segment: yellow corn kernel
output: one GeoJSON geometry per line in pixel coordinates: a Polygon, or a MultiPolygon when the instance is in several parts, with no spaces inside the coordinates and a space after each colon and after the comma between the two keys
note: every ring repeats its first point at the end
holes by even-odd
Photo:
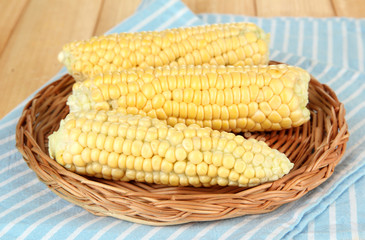
{"type": "Polygon", "coordinates": [[[232,169],[235,163],[235,159],[233,155],[229,154],[225,154],[223,157],[223,166],[227,169],[232,169]]]}
{"type": "Polygon", "coordinates": [[[191,177],[191,176],[195,176],[196,174],[196,165],[192,163],[188,162],[186,166],[185,171],[186,176],[191,177]]]}
{"type": "Polygon", "coordinates": [[[203,153],[199,151],[195,150],[191,152],[188,155],[188,159],[191,163],[196,164],[198,164],[202,162],[203,160],[203,153]]]}
{"type": "Polygon", "coordinates": [[[176,160],[175,149],[175,147],[171,147],[166,151],[165,158],[168,162],[174,163],[175,161],[176,163],[177,158],[176,160]]]}
{"type": "MultiPolygon", "coordinates": [[[[219,166],[217,173],[219,177],[223,179],[228,180],[227,178],[228,178],[230,171],[230,170],[222,166],[220,168],[219,166]]],[[[219,185],[223,186],[220,184],[219,184],[219,185]]],[[[227,184],[223,185],[224,186],[227,184]]]]}

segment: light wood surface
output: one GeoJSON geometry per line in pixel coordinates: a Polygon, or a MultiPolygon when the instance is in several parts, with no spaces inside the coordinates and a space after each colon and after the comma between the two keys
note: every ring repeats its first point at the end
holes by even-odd
{"type": "MultiPolygon", "coordinates": [[[[63,44],[76,39],[82,39],[101,34],[134,13],[140,2],[139,0],[51,0],[0,0],[0,87],[1,91],[0,98],[0,119],[57,73],[62,66],[57,60],[57,55],[63,44]]],[[[274,16],[297,16],[328,17],[341,16],[361,18],[365,17],[365,0],[359,0],[233,0],[182,0],[194,13],[226,13],[265,17],[274,16]]]]}

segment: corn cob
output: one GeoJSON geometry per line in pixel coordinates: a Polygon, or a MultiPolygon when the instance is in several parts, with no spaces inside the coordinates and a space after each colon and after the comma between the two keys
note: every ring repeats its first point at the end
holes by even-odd
{"type": "Polygon", "coordinates": [[[246,140],[242,136],[201,127],[195,124],[188,126],[181,123],[173,127],[158,119],[136,115],[128,115],[114,111],[98,111],[93,110],[71,113],[61,122],[59,130],[49,137],[49,155],[66,168],[77,173],[100,178],[127,181],[133,180],[144,182],[177,186],[185,186],[190,185],[198,187],[203,186],[207,187],[215,185],[228,186],[252,186],[269,181],[277,180],[290,171],[293,165],[283,153],[271,148],[264,142],[253,139],[246,140]]]}
{"type": "Polygon", "coordinates": [[[100,75],[82,82],[75,83],[72,94],[68,100],[71,112],[90,109],[103,110],[116,109],[126,114],[136,114],[166,120],[169,125],[173,126],[178,123],[189,125],[194,123],[202,127],[210,127],[216,130],[231,131],[235,132],[280,130],[298,126],[309,120],[310,114],[306,106],[308,102],[308,85],[310,77],[306,71],[297,67],[281,64],[283,65],[247,66],[194,66],[162,67],[134,70],[130,69],[124,71],[100,75]]]}
{"type": "Polygon", "coordinates": [[[179,28],[156,32],[123,33],[94,37],[85,41],[76,41],[65,45],[57,58],[67,67],[70,74],[77,80],[82,80],[87,76],[91,77],[96,74],[103,72],[116,71],[137,67],[143,68],[149,66],[154,67],[168,65],[174,66],[179,65],[200,65],[205,63],[225,65],[244,64],[249,65],[268,64],[268,49],[269,35],[253,23],[232,23],[228,24],[218,24],[186,28],[179,28]]]}

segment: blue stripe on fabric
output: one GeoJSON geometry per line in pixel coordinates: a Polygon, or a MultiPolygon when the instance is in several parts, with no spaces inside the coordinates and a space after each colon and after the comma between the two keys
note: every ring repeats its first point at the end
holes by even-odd
{"type": "MultiPolygon", "coordinates": [[[[38,219],[38,220],[31,224],[30,227],[34,227],[34,229],[27,229],[25,230],[29,232],[21,233],[23,234],[19,237],[23,237],[27,238],[29,236],[37,236],[37,239],[42,239],[40,238],[44,237],[44,233],[43,228],[46,227],[50,230],[51,229],[65,219],[69,217],[73,216],[79,212],[80,212],[80,208],[73,205],[63,200],[58,203],[59,205],[56,207],[52,207],[51,209],[51,213],[45,214],[41,216],[43,217],[38,219]],[[37,222],[37,221],[44,221],[36,226],[32,225],[37,222]],[[51,215],[53,215],[49,218],[47,218],[51,215]]],[[[53,236],[52,239],[60,239],[53,236]]],[[[70,234],[72,233],[67,233],[70,234]]]]}
{"type": "Polygon", "coordinates": [[[107,218],[103,217],[95,217],[94,215],[93,219],[89,219],[83,223],[79,225],[77,229],[76,229],[66,238],[67,240],[76,239],[91,239],[91,237],[93,237],[100,228],[105,226],[110,222],[106,221],[103,221],[107,218]]]}
{"type": "Polygon", "coordinates": [[[0,198],[1,208],[5,211],[1,211],[4,213],[8,209],[14,207],[18,202],[19,201],[24,201],[31,196],[38,197],[37,193],[42,192],[40,191],[44,190],[44,185],[34,179],[29,179],[26,183],[26,184],[23,183],[22,185],[14,186],[11,188],[5,189],[5,191],[2,190],[3,193],[0,198]]]}
{"type": "MultiPolygon", "coordinates": [[[[155,232],[152,234],[150,234],[148,239],[154,240],[158,240],[162,234],[166,234],[164,235],[171,237],[175,235],[179,229],[187,228],[186,227],[192,224],[183,224],[185,225],[177,226],[171,226],[167,227],[159,228],[157,232],[155,232]]],[[[151,231],[153,230],[152,228],[151,231]]]]}
{"type": "MultiPolygon", "coordinates": [[[[2,211],[0,213],[0,217],[3,218],[15,211],[17,211],[23,207],[25,205],[30,203],[36,199],[41,197],[49,193],[48,189],[47,189],[40,191],[28,197],[29,198],[22,199],[22,201],[11,203],[13,205],[8,205],[6,208],[2,207],[0,209],[2,209],[2,211]]],[[[2,205],[5,205],[3,202],[2,205]]]]}
{"type": "MultiPolygon", "coordinates": [[[[334,78],[336,79],[334,80],[332,79],[328,81],[330,87],[336,90],[343,89],[344,89],[347,87],[343,84],[346,84],[346,81],[350,81],[351,79],[353,82],[354,73],[348,71],[343,74],[341,74],[341,77],[334,78]],[[344,81],[345,79],[345,83],[344,81]]],[[[345,100],[342,96],[344,95],[339,93],[337,95],[341,101],[345,100]]]]}
{"type": "Polygon", "coordinates": [[[328,38],[329,38],[328,34],[328,30],[327,26],[326,21],[322,20],[320,21],[318,21],[318,56],[317,56],[319,61],[324,62],[328,62],[327,46],[328,38]]]}
{"type": "Polygon", "coordinates": [[[7,150],[8,146],[11,145],[9,146],[14,146],[15,144],[15,134],[12,133],[10,134],[9,135],[4,137],[5,138],[0,139],[0,151],[3,150],[7,150]]]}
{"type": "Polygon", "coordinates": [[[346,30],[347,34],[346,40],[347,39],[346,49],[347,51],[346,56],[347,54],[348,65],[350,68],[355,69],[358,67],[357,63],[359,62],[358,59],[358,52],[357,54],[358,49],[352,46],[356,46],[357,44],[357,39],[355,26],[355,22],[353,21],[343,22],[343,26],[346,30]]]}
{"type": "MultiPolygon", "coordinates": [[[[328,224],[326,227],[326,223],[328,223],[328,212],[322,212],[328,208],[324,205],[318,204],[316,207],[311,209],[297,224],[292,227],[296,227],[291,231],[286,234],[283,239],[290,239],[298,233],[303,230],[304,227],[307,226],[309,220],[313,219],[313,217],[317,216],[316,221],[317,224],[315,230],[315,239],[321,239],[317,234],[322,231],[328,238],[328,224]]],[[[349,176],[348,180],[337,187],[333,190],[331,196],[323,200],[327,201],[330,198],[339,197],[350,185],[354,183],[362,177],[364,176],[358,171],[350,176],[349,176]]],[[[359,170],[365,171],[364,167],[359,170]]]]}
{"type": "Polygon", "coordinates": [[[200,20],[207,24],[209,24],[209,20],[207,19],[211,16],[209,15],[205,14],[201,16],[199,16],[199,18],[200,20]]]}
{"type": "Polygon", "coordinates": [[[337,236],[338,239],[351,239],[351,233],[348,231],[347,226],[350,225],[351,220],[350,219],[350,214],[344,214],[342,209],[344,208],[346,209],[350,209],[349,200],[349,196],[346,192],[342,194],[341,195],[336,202],[332,203],[332,205],[336,206],[336,219],[333,219],[333,221],[338,222],[345,223],[343,224],[336,224],[336,228],[337,236]]]}
{"type": "Polygon", "coordinates": [[[38,240],[39,239],[44,235],[40,234],[42,233],[41,229],[44,225],[49,229],[53,226],[60,222],[61,219],[66,215],[68,211],[73,211],[74,205],[70,204],[71,203],[62,204],[61,200],[59,204],[56,209],[54,206],[52,209],[53,211],[43,215],[40,215],[39,219],[38,219],[22,229],[22,233],[18,237],[18,239],[27,239],[29,235],[38,236],[38,240]]]}
{"type": "Polygon", "coordinates": [[[12,184],[17,184],[17,181],[22,181],[21,179],[30,173],[33,173],[32,170],[25,166],[25,164],[23,160],[18,160],[14,163],[16,163],[15,167],[10,167],[13,165],[11,164],[10,164],[2,169],[6,170],[7,171],[2,171],[0,175],[0,179],[3,179],[0,183],[0,191],[2,190],[6,191],[7,185],[12,184]],[[20,162],[23,161],[20,165],[19,161],[20,162]]]}
{"type": "Polygon", "coordinates": [[[110,218],[111,219],[112,219],[111,223],[112,224],[107,227],[99,230],[90,240],[104,240],[115,239],[119,236],[123,234],[124,233],[119,231],[119,230],[122,225],[123,225],[124,221],[120,221],[110,218]]]}
{"type": "MultiPolygon", "coordinates": [[[[7,172],[10,180],[7,184],[0,187],[0,192],[7,193],[0,196],[0,199],[2,199],[9,194],[17,190],[17,188],[11,187],[9,186],[18,186],[18,188],[22,187],[24,182],[27,183],[34,179],[35,175],[35,173],[28,168],[16,173],[19,177],[20,178],[10,178],[10,176],[14,176],[15,175],[10,175],[13,171],[14,173],[14,169],[12,169],[7,172]]],[[[19,194],[15,196],[15,197],[20,195],[19,194]]],[[[4,174],[1,175],[4,176],[4,174]]]]}
{"type": "Polygon", "coordinates": [[[354,185],[354,190],[356,194],[356,199],[355,199],[357,206],[357,218],[353,220],[357,221],[352,223],[357,224],[357,228],[358,232],[356,235],[351,235],[354,237],[359,237],[359,239],[365,239],[365,208],[364,206],[365,192],[363,187],[365,186],[365,176],[360,179],[358,183],[354,185]]]}
{"type": "MultiPolygon", "coordinates": [[[[126,239],[142,239],[147,233],[153,229],[155,228],[151,226],[143,226],[138,224],[134,224],[135,229],[134,231],[129,233],[126,237],[126,239]]],[[[166,236],[165,233],[164,235],[166,236]]]]}
{"type": "Polygon", "coordinates": [[[311,22],[310,19],[305,19],[304,24],[304,28],[303,51],[303,55],[307,57],[312,59],[313,54],[312,51],[313,42],[312,44],[313,27],[311,22]]]}
{"type": "MultiPolygon", "coordinates": [[[[9,171],[22,165],[25,162],[22,160],[17,160],[15,161],[10,163],[4,168],[0,170],[0,174],[7,173],[8,175],[8,171],[9,171]]],[[[2,154],[2,156],[9,156],[7,155],[11,156],[13,152],[16,152],[17,154],[17,150],[15,149],[11,150],[13,151],[7,152],[10,154],[2,154]]],[[[3,178],[1,179],[6,179],[5,177],[8,177],[5,175],[4,174],[4,178],[3,178]]]]}
{"type": "Polygon", "coordinates": [[[142,9],[141,11],[137,12],[137,14],[130,17],[125,20],[122,25],[119,25],[106,32],[106,34],[121,32],[128,32],[135,28],[136,26],[140,26],[137,31],[149,31],[154,29],[153,24],[149,21],[147,20],[151,19],[154,20],[157,16],[161,16],[163,17],[167,16],[163,13],[168,10],[167,9],[171,8],[172,10],[176,9],[173,7],[179,3],[179,1],[175,0],[168,1],[166,4],[161,4],[161,0],[160,1],[156,1],[152,4],[150,4],[148,8],[142,9]],[[144,26],[147,25],[147,27],[144,26]]]}
{"type": "Polygon", "coordinates": [[[232,22],[232,20],[231,16],[227,15],[222,15],[224,16],[219,16],[219,21],[217,18],[217,23],[227,23],[232,22]]]}
{"type": "Polygon", "coordinates": [[[313,31],[312,38],[312,54],[311,58],[314,59],[318,59],[318,44],[319,30],[318,21],[312,21],[312,27],[313,31]]]}
{"type": "MultiPolygon", "coordinates": [[[[53,236],[51,239],[66,239],[83,224],[90,221],[94,220],[94,219],[99,217],[95,216],[94,216],[88,213],[75,218],[74,218],[65,224],[63,229],[59,229],[53,236]],[[64,231],[64,229],[68,229],[68,231],[64,231]]],[[[80,211],[84,211],[86,210],[82,210],[80,211]]],[[[72,217],[72,216],[73,215],[69,216],[72,217]]],[[[120,229],[123,230],[123,229],[124,228],[120,229]]]]}
{"type": "MultiPolygon", "coordinates": [[[[11,225],[13,225],[12,229],[16,229],[18,226],[16,225],[20,225],[19,227],[23,228],[24,226],[20,223],[26,222],[29,217],[21,218],[25,215],[33,211],[38,207],[43,205],[51,201],[57,201],[60,199],[58,198],[54,198],[54,194],[49,191],[49,192],[45,194],[41,194],[40,196],[35,198],[28,204],[21,206],[16,210],[18,211],[13,211],[9,213],[2,217],[3,224],[0,227],[0,239],[3,234],[6,234],[5,229],[11,225]],[[20,219],[17,222],[16,219],[20,219]]],[[[2,204],[6,204],[8,202],[12,200],[13,203],[17,203],[17,202],[9,198],[6,200],[2,201],[2,204]]],[[[23,196],[23,200],[27,200],[25,198],[30,196],[23,196]]],[[[12,196],[11,198],[17,197],[19,200],[19,196],[12,196]]],[[[10,228],[7,232],[12,232],[10,228]]],[[[9,203],[8,206],[12,206],[9,203]]],[[[36,216],[34,213],[33,217],[36,216]]]]}
{"type": "Polygon", "coordinates": [[[123,21],[123,24],[118,25],[110,30],[106,32],[106,34],[122,32],[130,32],[132,28],[136,31],[150,31],[154,30],[158,27],[163,23],[168,20],[175,15],[176,12],[182,9],[186,9],[187,13],[185,17],[178,20],[178,22],[171,26],[171,28],[178,27],[185,23],[187,19],[189,20],[195,17],[197,22],[200,21],[199,25],[205,23],[201,21],[187,8],[185,6],[182,2],[175,0],[166,1],[162,0],[157,0],[152,3],[147,7],[140,10],[134,15],[123,21]],[[150,17],[152,21],[145,22],[150,17]],[[144,23],[139,25],[135,22],[144,23]],[[136,25],[141,27],[136,28],[136,25]],[[163,9],[163,11],[160,10],[163,9]]]}
{"type": "MultiPolygon", "coordinates": [[[[284,239],[290,239],[303,229],[308,223],[308,220],[311,220],[312,217],[319,216],[316,220],[316,224],[317,223],[315,231],[318,233],[320,229],[316,228],[320,226],[319,228],[323,228],[327,229],[323,232],[327,234],[328,234],[328,225],[325,225],[329,222],[328,221],[323,214],[321,214],[327,207],[323,204],[318,204],[318,205],[306,214],[302,219],[295,227],[292,231],[288,232],[284,239]]],[[[335,199],[352,184],[361,178],[364,178],[362,172],[365,171],[365,167],[361,167],[358,172],[357,170],[354,174],[349,175],[345,182],[342,182],[339,187],[333,188],[332,194],[328,197],[330,198],[325,198],[324,201],[325,201],[331,198],[335,199]]],[[[348,214],[348,211],[344,212],[344,213],[348,214]]],[[[315,236],[316,238],[319,236],[315,236]]]]}
{"type": "Polygon", "coordinates": [[[290,31],[291,22],[287,19],[283,19],[282,28],[283,26],[283,31],[284,31],[282,35],[283,36],[282,43],[282,52],[289,52],[290,35],[293,34],[290,31]]]}
{"type": "Polygon", "coordinates": [[[153,0],[142,0],[140,4],[138,6],[136,11],[140,11],[148,7],[155,1],[153,0]]]}
{"type": "Polygon", "coordinates": [[[365,62],[364,58],[365,54],[365,36],[364,32],[365,26],[365,22],[356,21],[355,25],[356,27],[355,34],[357,41],[357,46],[358,64],[357,69],[361,71],[364,71],[365,69],[365,62]]]}
{"type": "Polygon", "coordinates": [[[334,26],[333,21],[327,21],[328,36],[327,49],[327,62],[330,64],[334,64],[334,56],[333,56],[335,52],[333,51],[334,41],[333,30],[334,26]]]}
{"type": "MultiPolygon", "coordinates": [[[[59,236],[58,234],[62,228],[67,225],[67,223],[75,219],[81,219],[81,217],[87,215],[88,213],[82,209],[83,210],[79,209],[76,211],[75,209],[72,213],[71,211],[72,214],[66,215],[56,224],[48,227],[46,232],[43,233],[42,240],[55,239],[64,239],[65,236],[59,236]]],[[[61,231],[61,234],[64,234],[64,231],[61,231]]]]}
{"type": "Polygon", "coordinates": [[[295,55],[300,55],[298,52],[300,41],[302,41],[303,40],[301,34],[300,35],[299,23],[296,21],[289,21],[287,22],[291,22],[289,30],[289,35],[290,37],[288,47],[288,52],[295,53],[295,55]]]}
{"type": "Polygon", "coordinates": [[[189,15],[191,14],[187,9],[183,9],[181,10],[176,12],[175,16],[173,18],[167,19],[166,20],[163,25],[160,25],[156,30],[160,31],[166,29],[172,28],[180,26],[185,26],[187,22],[185,19],[189,19],[189,15]],[[174,20],[171,20],[172,19],[174,20]]]}
{"type": "Polygon", "coordinates": [[[5,132],[5,129],[13,130],[14,129],[16,124],[18,123],[19,119],[19,117],[15,117],[14,119],[8,119],[5,123],[0,126],[0,129],[1,133],[5,132]]]}
{"type": "MultiPolygon", "coordinates": [[[[365,235],[365,230],[364,217],[357,218],[358,224],[358,235],[352,235],[350,231],[349,232],[351,222],[347,222],[350,220],[346,219],[342,222],[336,226],[339,231],[337,232],[338,236],[338,239],[364,239],[365,235]],[[359,238],[355,237],[359,236],[359,238]]],[[[315,224],[315,239],[328,239],[328,229],[330,228],[328,224],[329,209],[327,208],[310,223],[315,224]]],[[[335,204],[337,209],[345,209],[345,211],[337,212],[337,216],[340,216],[341,219],[346,218],[349,213],[350,207],[348,203],[348,191],[343,192],[336,200],[335,204]]],[[[296,234],[294,240],[301,239],[307,239],[308,226],[304,227],[301,232],[297,234],[296,233],[298,230],[299,224],[294,231],[287,235],[284,239],[289,239],[296,234]]],[[[365,177],[361,177],[356,183],[355,186],[360,188],[365,185],[365,177]]],[[[357,201],[361,201],[361,196],[365,197],[364,191],[358,189],[357,194],[359,194],[357,201]]],[[[359,209],[359,213],[363,213],[364,214],[359,216],[364,216],[365,212],[363,209],[359,209]]]]}
{"type": "Polygon", "coordinates": [[[199,18],[195,18],[193,19],[192,19],[186,22],[186,26],[198,26],[204,24],[199,18]]]}
{"type": "MultiPolygon", "coordinates": [[[[34,207],[36,208],[30,209],[32,210],[22,212],[22,215],[17,217],[16,219],[9,222],[3,230],[5,239],[7,235],[12,235],[11,231],[12,232],[18,233],[22,233],[24,228],[24,226],[30,225],[35,221],[36,221],[43,216],[45,216],[49,213],[48,208],[53,205],[59,204],[61,199],[53,198],[46,202],[44,201],[39,201],[38,205],[34,207]]],[[[2,232],[0,229],[0,236],[2,236],[2,232]]]]}
{"type": "Polygon", "coordinates": [[[329,38],[334,40],[335,38],[336,40],[337,41],[333,41],[333,46],[332,51],[334,55],[333,58],[333,64],[339,66],[344,66],[345,59],[343,57],[343,34],[341,25],[339,25],[339,22],[332,22],[332,35],[329,35],[329,38]]]}
{"type": "Polygon", "coordinates": [[[345,22],[341,22],[341,25],[339,25],[341,30],[342,42],[341,47],[342,47],[341,51],[342,55],[342,60],[343,68],[349,69],[349,61],[350,63],[349,55],[348,50],[349,52],[348,45],[349,40],[348,37],[348,30],[345,22]]]}
{"type": "Polygon", "coordinates": [[[342,78],[347,80],[347,83],[351,83],[352,84],[344,84],[338,88],[337,93],[338,91],[338,96],[341,101],[342,102],[351,97],[356,90],[359,89],[364,86],[364,76],[359,74],[355,74],[357,75],[353,75],[347,79],[346,78],[342,78]]]}
{"type": "Polygon", "coordinates": [[[276,37],[277,36],[276,32],[277,26],[277,22],[274,18],[270,23],[270,25],[268,29],[265,29],[266,32],[270,33],[270,40],[269,47],[270,51],[273,49],[275,49],[276,42],[278,41],[276,37]]]}

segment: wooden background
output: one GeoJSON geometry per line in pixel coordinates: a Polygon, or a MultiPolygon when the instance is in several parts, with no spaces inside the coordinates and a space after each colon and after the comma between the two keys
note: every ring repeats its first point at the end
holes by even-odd
{"type": "MultiPolygon", "coordinates": [[[[83,39],[102,34],[119,22],[133,14],[141,0],[16,0],[0,0],[0,87],[1,91],[0,98],[0,119],[58,72],[62,66],[58,62],[56,57],[63,44],[78,39],[83,39]]],[[[365,17],[365,0],[360,0],[182,0],[194,13],[226,13],[265,17],[272,16],[296,16],[329,17],[341,16],[361,18],[365,17]]]]}

